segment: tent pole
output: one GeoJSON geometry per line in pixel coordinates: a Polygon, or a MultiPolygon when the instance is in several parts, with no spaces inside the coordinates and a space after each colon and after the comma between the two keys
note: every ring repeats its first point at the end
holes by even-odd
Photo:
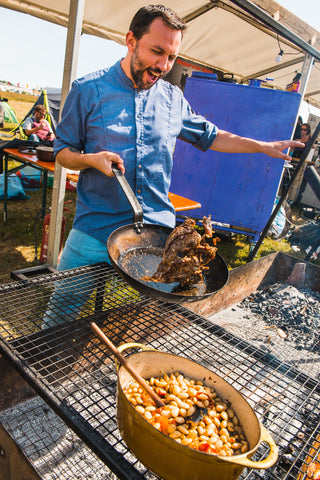
{"type": "Polygon", "coordinates": [[[309,54],[306,54],[304,58],[304,62],[301,71],[301,76],[299,92],[301,93],[301,97],[294,125],[293,126],[292,134],[291,138],[294,139],[293,138],[298,121],[299,113],[306,90],[309,79],[314,62],[314,58],[309,54]]]}
{"type": "Polygon", "coordinates": [[[303,99],[305,95],[306,90],[309,79],[314,63],[314,59],[310,54],[306,54],[305,57],[303,65],[301,71],[300,87],[299,91],[301,94],[301,99],[303,99]]]}
{"type": "MultiPolygon", "coordinates": [[[[66,44],[64,68],[61,97],[60,116],[66,98],[71,87],[72,82],[76,77],[82,25],[85,0],[70,0],[69,19],[66,44]]],[[[66,169],[55,163],[55,170],[53,187],[49,233],[48,244],[47,263],[52,266],[56,267],[58,262],[62,221],[65,192],[66,178],[66,169]]]]}
{"type": "Polygon", "coordinates": [[[43,103],[46,109],[46,119],[49,123],[52,128],[52,125],[50,111],[49,106],[47,93],[46,90],[44,90],[42,91],[44,100],[43,103]]]}

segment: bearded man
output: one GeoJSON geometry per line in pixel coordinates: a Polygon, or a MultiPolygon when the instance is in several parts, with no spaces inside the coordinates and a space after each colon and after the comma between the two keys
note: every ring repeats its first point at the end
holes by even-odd
{"type": "MultiPolygon", "coordinates": [[[[168,197],[175,144],[178,138],[191,144],[202,152],[209,149],[225,152],[251,153],[258,152],[288,160],[292,159],[282,151],[302,144],[291,141],[267,142],[241,137],[220,129],[201,115],[196,115],[179,88],[162,79],[171,69],[178,54],[186,25],[174,11],[161,5],[149,5],[140,9],[133,18],[126,37],[127,55],[111,67],[95,72],[75,81],[66,100],[56,134],[54,148],[57,162],[68,169],[80,171],[77,189],[77,207],[72,229],[69,235],[57,270],[64,270],[108,260],[107,240],[112,231],[124,225],[132,223],[133,212],[128,201],[113,174],[111,166],[114,162],[125,175],[143,210],[143,222],[175,227],[175,211],[168,197]]],[[[54,317],[55,305],[63,295],[62,288],[52,298],[49,310],[54,317]]],[[[44,326],[51,324],[49,312],[44,326]]],[[[79,306],[82,301],[74,300],[79,306]]]]}

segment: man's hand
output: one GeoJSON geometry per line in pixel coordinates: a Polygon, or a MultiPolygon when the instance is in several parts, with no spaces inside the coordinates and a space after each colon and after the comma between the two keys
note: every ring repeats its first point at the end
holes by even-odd
{"type": "Polygon", "coordinates": [[[264,143],[264,147],[262,151],[264,153],[270,156],[270,157],[279,158],[289,161],[293,160],[292,159],[290,155],[283,153],[283,150],[285,150],[289,148],[304,147],[305,145],[301,142],[297,141],[293,141],[288,141],[265,142],[264,143]]]}
{"type": "Polygon", "coordinates": [[[120,170],[124,175],[125,169],[124,164],[122,159],[119,155],[112,152],[107,151],[103,151],[95,154],[91,154],[96,158],[94,158],[95,168],[99,170],[103,173],[110,177],[114,176],[111,168],[113,163],[117,165],[120,170]]]}
{"type": "Polygon", "coordinates": [[[290,161],[291,157],[282,151],[289,148],[304,147],[305,145],[298,141],[289,140],[269,142],[265,142],[238,136],[223,130],[219,130],[217,135],[210,148],[211,150],[229,153],[264,153],[272,157],[279,158],[290,161]]]}
{"type": "Polygon", "coordinates": [[[110,177],[114,176],[111,167],[114,162],[123,174],[125,173],[124,163],[121,157],[115,153],[107,151],[103,151],[96,153],[90,153],[84,154],[72,147],[60,150],[56,156],[57,162],[64,167],[73,170],[80,170],[90,168],[95,168],[110,177]]]}

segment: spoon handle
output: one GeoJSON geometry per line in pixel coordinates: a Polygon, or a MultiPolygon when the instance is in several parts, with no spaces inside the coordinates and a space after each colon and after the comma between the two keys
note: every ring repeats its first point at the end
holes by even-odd
{"type": "Polygon", "coordinates": [[[132,376],[150,396],[153,400],[158,408],[165,406],[164,402],[160,398],[135,369],[131,365],[126,359],[118,350],[116,347],[109,339],[93,321],[90,325],[92,330],[96,335],[109,349],[117,359],[119,362],[132,376]]]}

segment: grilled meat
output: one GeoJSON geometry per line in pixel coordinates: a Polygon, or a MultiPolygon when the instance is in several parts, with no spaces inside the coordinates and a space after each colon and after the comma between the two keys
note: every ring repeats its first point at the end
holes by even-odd
{"type": "Polygon", "coordinates": [[[175,228],[170,234],[167,238],[163,254],[163,259],[167,265],[168,264],[171,263],[176,257],[179,254],[183,255],[192,248],[196,248],[201,242],[201,236],[194,228],[196,222],[188,217],[183,224],[175,228]]]}
{"type": "Polygon", "coordinates": [[[199,282],[202,278],[202,274],[200,262],[196,255],[189,255],[191,256],[177,257],[168,265],[161,262],[161,266],[153,276],[151,280],[166,283],[179,282],[182,287],[193,285],[199,282]]]}
{"type": "MultiPolygon", "coordinates": [[[[205,265],[211,261],[215,256],[217,247],[208,245],[205,241],[206,238],[212,238],[212,233],[211,216],[203,218],[202,222],[205,230],[202,237],[194,228],[196,222],[188,217],[183,224],[175,228],[168,237],[165,246],[163,254],[163,258],[158,267],[157,271],[150,277],[144,277],[143,280],[160,282],[165,283],[178,282],[183,287],[194,285],[202,280],[202,271],[206,268],[205,265]]],[[[216,238],[212,240],[214,244],[220,239],[216,238]]]]}
{"type": "Polygon", "coordinates": [[[211,221],[211,215],[208,217],[203,217],[202,221],[204,228],[205,231],[204,234],[207,238],[211,238],[213,233],[211,221]]]}

